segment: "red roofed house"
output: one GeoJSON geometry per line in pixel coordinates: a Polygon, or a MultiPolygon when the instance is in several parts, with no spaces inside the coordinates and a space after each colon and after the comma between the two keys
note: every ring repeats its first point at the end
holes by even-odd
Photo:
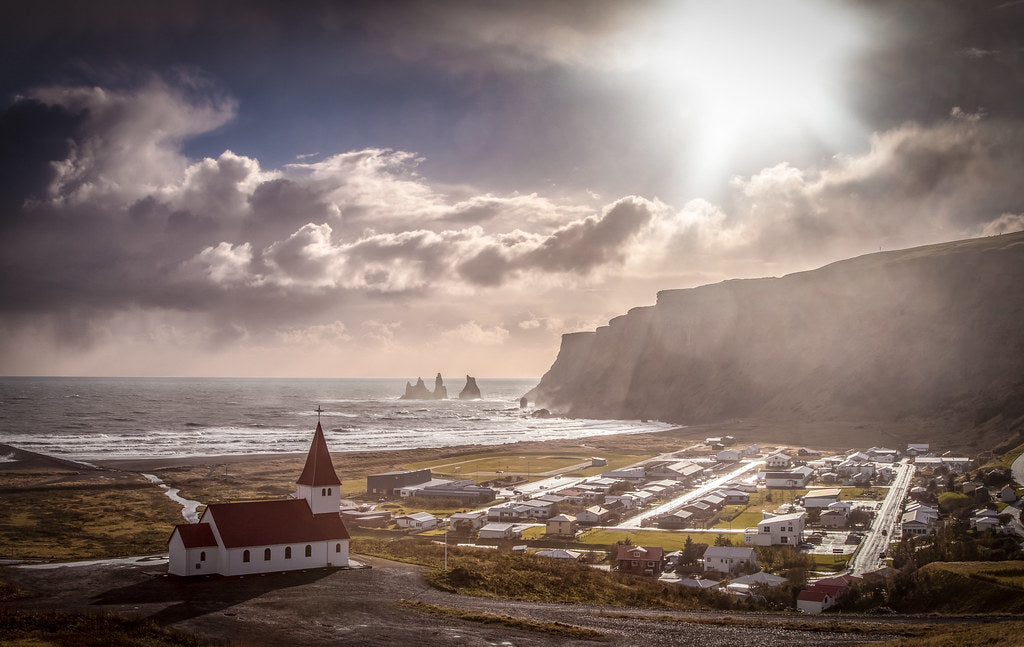
{"type": "Polygon", "coordinates": [[[649,575],[660,576],[664,565],[664,550],[660,547],[644,547],[632,545],[619,545],[617,552],[617,567],[620,572],[642,575],[649,575]]]}
{"type": "Polygon", "coordinates": [[[304,468],[298,480],[294,499],[209,505],[198,523],[177,525],[168,541],[169,559],[168,572],[180,576],[210,574],[235,575],[348,565],[349,535],[340,515],[340,480],[334,468],[319,421],[304,468]]]}

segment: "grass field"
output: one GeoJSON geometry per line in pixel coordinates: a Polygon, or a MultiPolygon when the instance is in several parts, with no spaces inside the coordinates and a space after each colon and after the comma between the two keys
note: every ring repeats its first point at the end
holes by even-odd
{"type": "MultiPolygon", "coordinates": [[[[712,544],[717,536],[714,532],[695,533],[672,530],[667,531],[649,530],[617,530],[595,529],[586,532],[577,537],[577,541],[587,544],[607,546],[628,539],[635,545],[648,546],[660,546],[668,552],[682,549],[688,536],[695,543],[712,544]]],[[[733,544],[742,544],[742,535],[722,533],[733,540],[733,544]]]]}

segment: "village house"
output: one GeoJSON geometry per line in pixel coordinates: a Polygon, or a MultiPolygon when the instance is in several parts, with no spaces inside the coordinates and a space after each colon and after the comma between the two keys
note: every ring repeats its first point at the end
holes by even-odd
{"type": "Polygon", "coordinates": [[[766,467],[773,470],[789,468],[792,463],[792,458],[784,453],[774,453],[765,458],[765,463],[766,467]]]}
{"type": "Polygon", "coordinates": [[[580,525],[598,525],[607,522],[613,514],[612,511],[600,506],[592,506],[580,512],[576,515],[577,521],[580,525]]]}
{"type": "Polygon", "coordinates": [[[897,450],[883,447],[871,447],[866,452],[870,459],[876,462],[887,462],[889,463],[896,462],[899,458],[897,450]]]}
{"type": "Polygon", "coordinates": [[[578,551],[568,550],[558,548],[560,549],[553,549],[541,550],[535,553],[536,556],[557,559],[562,559],[579,560],[582,554],[578,551]]]}
{"type": "Polygon", "coordinates": [[[423,530],[427,530],[437,527],[439,522],[438,518],[431,514],[426,512],[419,512],[395,517],[395,522],[397,527],[402,529],[423,530]]]}
{"type": "Polygon", "coordinates": [[[692,513],[684,510],[674,512],[662,515],[658,517],[656,523],[659,528],[668,529],[680,529],[694,527],[698,524],[692,513]]]}
{"type": "Polygon", "coordinates": [[[687,460],[683,460],[672,463],[662,463],[651,465],[647,470],[647,475],[652,478],[657,479],[671,479],[669,480],[691,483],[698,479],[704,473],[704,467],[692,461],[687,460]]]}
{"type": "Polygon", "coordinates": [[[715,457],[718,462],[738,462],[741,458],[740,450],[734,449],[725,449],[717,453],[715,457]]]}
{"type": "Polygon", "coordinates": [[[744,542],[749,545],[763,546],[774,545],[796,545],[802,542],[803,533],[806,521],[806,512],[796,512],[775,516],[767,516],[760,522],[756,528],[747,528],[744,532],[744,542]]]}
{"type": "Polygon", "coordinates": [[[449,524],[453,529],[463,531],[472,531],[481,528],[487,522],[487,511],[483,510],[479,510],[470,512],[456,513],[452,514],[449,518],[449,524]]]}
{"type": "Polygon", "coordinates": [[[835,605],[835,599],[824,590],[814,589],[806,589],[799,592],[797,598],[796,603],[798,611],[810,614],[817,614],[835,605]]]}
{"type": "Polygon", "coordinates": [[[210,504],[197,523],[176,525],[168,541],[168,573],[181,576],[216,574],[229,576],[348,565],[349,534],[340,514],[340,481],[334,469],[319,420],[303,469],[296,483],[295,499],[217,504],[210,504]]]}
{"type": "Polygon", "coordinates": [[[723,489],[715,490],[714,494],[724,497],[725,504],[730,505],[745,504],[749,503],[749,493],[736,489],[729,489],[723,489]]]}
{"type": "Polygon", "coordinates": [[[755,457],[760,454],[760,450],[759,445],[755,443],[742,448],[740,451],[742,457],[746,458],[750,458],[755,457]]]}
{"type": "Polygon", "coordinates": [[[703,559],[705,572],[713,571],[725,574],[737,573],[743,571],[756,570],[758,565],[754,549],[746,547],[724,546],[710,546],[704,551],[703,559]]]}
{"type": "Polygon", "coordinates": [[[805,466],[801,466],[792,470],[779,472],[773,471],[764,472],[764,479],[766,487],[771,488],[804,488],[815,472],[812,468],[805,466]]]}
{"type": "Polygon", "coordinates": [[[824,528],[832,530],[836,529],[845,528],[847,524],[848,516],[844,510],[838,509],[827,509],[820,514],[819,521],[824,528]]]}
{"type": "Polygon", "coordinates": [[[735,578],[731,581],[734,583],[750,586],[763,585],[772,588],[780,586],[788,581],[786,578],[761,571],[755,573],[735,578]]]}
{"type": "Polygon", "coordinates": [[[661,547],[645,547],[629,545],[618,545],[616,565],[619,572],[641,575],[652,575],[656,577],[660,575],[663,569],[663,560],[664,552],[661,547]]]}
{"type": "Polygon", "coordinates": [[[546,534],[551,535],[566,536],[571,537],[575,536],[578,526],[576,517],[568,514],[562,514],[549,518],[546,523],[546,534]]]}
{"type": "Polygon", "coordinates": [[[515,539],[521,537],[521,531],[517,530],[514,524],[508,523],[489,523],[480,528],[478,538],[482,540],[489,539],[495,539],[499,540],[506,539],[515,539]]]}
{"type": "Polygon", "coordinates": [[[918,504],[910,504],[904,513],[901,520],[901,531],[903,537],[927,535],[935,531],[938,518],[938,511],[931,507],[918,504]]]}
{"type": "Polygon", "coordinates": [[[831,504],[839,501],[841,494],[841,490],[836,488],[819,488],[809,490],[807,494],[803,497],[803,506],[809,511],[813,509],[821,509],[826,508],[831,504]]]}
{"type": "Polygon", "coordinates": [[[644,481],[647,477],[645,468],[642,466],[635,467],[623,468],[602,473],[602,478],[618,481],[626,481],[634,484],[644,481]]]}
{"type": "Polygon", "coordinates": [[[926,443],[909,443],[905,453],[908,456],[913,457],[925,455],[929,454],[930,450],[930,445],[926,443]]]}
{"type": "Polygon", "coordinates": [[[1011,485],[1007,483],[999,492],[999,498],[1002,502],[1009,503],[1014,503],[1017,499],[1016,489],[1011,485]]]}

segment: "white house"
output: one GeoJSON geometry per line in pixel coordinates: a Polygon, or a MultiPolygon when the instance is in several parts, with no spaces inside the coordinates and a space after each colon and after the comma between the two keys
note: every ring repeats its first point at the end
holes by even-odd
{"type": "Polygon", "coordinates": [[[703,557],[705,572],[714,571],[727,574],[736,572],[748,568],[757,569],[758,565],[754,549],[746,547],[726,546],[709,546],[705,551],[703,557]]]}
{"type": "Polygon", "coordinates": [[[449,523],[453,529],[477,530],[486,523],[487,517],[487,512],[483,510],[470,511],[472,512],[454,513],[449,518],[449,523]]]}
{"type": "Polygon", "coordinates": [[[516,530],[514,524],[508,523],[488,523],[479,530],[479,539],[511,539],[520,537],[521,532],[516,530]]]}
{"type": "Polygon", "coordinates": [[[738,462],[741,458],[741,454],[740,450],[734,449],[728,449],[717,452],[716,459],[719,462],[738,462]]]}
{"type": "Polygon", "coordinates": [[[576,516],[578,523],[584,525],[595,525],[606,522],[613,512],[600,506],[593,506],[578,513],[576,516]]]}
{"type": "Polygon", "coordinates": [[[818,488],[809,490],[804,497],[803,502],[804,507],[809,510],[813,508],[821,509],[826,508],[831,504],[839,501],[841,494],[841,490],[837,488],[818,488]]]}
{"type": "Polygon", "coordinates": [[[348,565],[349,534],[340,515],[340,481],[334,468],[319,421],[304,467],[297,481],[295,499],[209,505],[197,523],[176,525],[168,541],[168,573],[181,576],[217,574],[228,576],[348,565]]]}
{"type": "Polygon", "coordinates": [[[772,545],[795,545],[801,543],[806,521],[806,512],[798,512],[774,516],[768,516],[761,521],[756,528],[747,528],[744,532],[744,542],[749,545],[765,546],[772,545]]]}
{"type": "Polygon", "coordinates": [[[927,506],[919,505],[910,505],[904,513],[901,520],[901,530],[903,536],[917,536],[929,534],[935,530],[936,524],[938,517],[938,511],[927,506]]]}
{"type": "Polygon", "coordinates": [[[835,604],[835,599],[828,592],[812,588],[800,591],[797,598],[797,609],[802,612],[812,614],[820,613],[824,610],[829,608],[835,604]]]}
{"type": "Polygon", "coordinates": [[[418,530],[427,530],[437,527],[439,522],[438,518],[431,514],[426,512],[420,512],[396,517],[395,521],[398,528],[418,530]]]}
{"type": "Polygon", "coordinates": [[[775,453],[765,458],[766,467],[772,469],[781,469],[788,468],[792,462],[792,458],[784,453],[775,453]]]}
{"type": "Polygon", "coordinates": [[[773,488],[800,488],[805,487],[812,476],[814,472],[812,468],[806,466],[802,466],[792,470],[779,472],[769,471],[764,473],[764,478],[766,487],[773,488]]]}
{"type": "Polygon", "coordinates": [[[819,521],[824,528],[831,529],[837,529],[846,527],[848,516],[845,510],[837,509],[827,509],[820,514],[819,521]]]}
{"type": "Polygon", "coordinates": [[[999,493],[999,497],[1002,502],[1008,503],[1012,503],[1017,500],[1017,496],[1016,489],[1011,485],[1007,484],[1001,489],[999,493]]]}

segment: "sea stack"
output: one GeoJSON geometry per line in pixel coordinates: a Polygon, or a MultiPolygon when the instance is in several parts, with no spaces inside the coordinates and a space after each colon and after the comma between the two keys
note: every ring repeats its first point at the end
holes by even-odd
{"type": "Polygon", "coordinates": [[[448,396],[447,391],[442,378],[441,373],[437,373],[435,380],[435,388],[432,395],[433,399],[447,399],[448,396]]]}
{"type": "Polygon", "coordinates": [[[460,393],[459,396],[459,400],[480,399],[482,396],[474,377],[466,375],[466,385],[460,393]]]}

